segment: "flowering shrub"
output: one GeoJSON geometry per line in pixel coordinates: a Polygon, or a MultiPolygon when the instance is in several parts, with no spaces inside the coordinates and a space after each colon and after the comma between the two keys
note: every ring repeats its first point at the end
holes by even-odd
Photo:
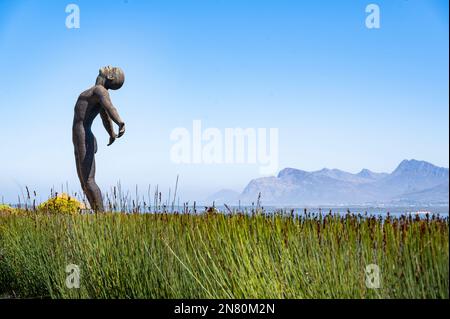
{"type": "Polygon", "coordinates": [[[65,193],[62,193],[53,198],[50,199],[42,203],[38,206],[38,210],[50,213],[63,214],[74,214],[79,213],[80,210],[86,208],[85,205],[74,198],[65,193]]]}
{"type": "Polygon", "coordinates": [[[14,213],[15,209],[8,205],[2,204],[0,204],[0,213],[14,213]]]}

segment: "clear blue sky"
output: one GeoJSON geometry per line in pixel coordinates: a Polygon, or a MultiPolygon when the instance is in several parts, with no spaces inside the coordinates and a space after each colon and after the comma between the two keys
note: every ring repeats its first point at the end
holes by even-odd
{"type": "Polygon", "coordinates": [[[71,190],[80,189],[75,170],[71,132],[74,105],[79,93],[93,85],[100,66],[113,65],[124,68],[126,81],[122,89],[111,92],[112,99],[127,125],[127,133],[111,147],[106,147],[108,137],[98,118],[93,129],[99,143],[97,158],[97,181],[104,190],[120,179],[125,187],[159,184],[163,190],[174,185],[176,177],[180,173],[180,192],[184,200],[202,198],[222,188],[241,190],[249,180],[259,176],[259,165],[177,165],[170,161],[170,132],[177,127],[191,128],[193,119],[200,119],[205,127],[278,127],[280,137],[279,166],[313,170],[329,167],[356,172],[365,167],[377,171],[392,171],[401,160],[415,158],[448,167],[449,140],[448,1],[418,0],[361,1],[357,0],[330,1],[244,0],[72,1],[80,6],[81,29],[67,29],[65,7],[71,1],[17,1],[0,0],[0,117],[1,121],[0,194],[12,202],[25,184],[38,191],[44,199],[49,193],[50,187],[68,183],[71,190]],[[365,28],[365,6],[377,2],[381,11],[381,29],[365,28]]]}

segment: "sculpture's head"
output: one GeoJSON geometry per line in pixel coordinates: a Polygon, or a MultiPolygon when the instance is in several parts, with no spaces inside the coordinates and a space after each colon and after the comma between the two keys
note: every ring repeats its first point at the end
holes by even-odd
{"type": "Polygon", "coordinates": [[[105,66],[105,67],[100,68],[98,78],[97,76],[96,84],[98,85],[102,85],[107,89],[109,89],[116,90],[121,88],[123,84],[125,79],[124,72],[118,67],[105,66]]]}

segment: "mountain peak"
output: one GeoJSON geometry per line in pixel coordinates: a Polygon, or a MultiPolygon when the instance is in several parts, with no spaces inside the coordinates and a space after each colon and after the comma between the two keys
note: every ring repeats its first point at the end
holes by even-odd
{"type": "Polygon", "coordinates": [[[368,169],[364,168],[357,174],[363,174],[372,173],[372,171],[368,169]]]}
{"type": "Polygon", "coordinates": [[[293,168],[283,168],[279,173],[277,177],[279,178],[283,178],[293,176],[301,176],[307,174],[307,172],[305,171],[293,168]]]}
{"type": "Polygon", "coordinates": [[[370,170],[365,168],[363,168],[360,172],[355,175],[357,175],[361,177],[370,177],[375,173],[370,170]]]}
{"type": "Polygon", "coordinates": [[[383,178],[387,176],[389,174],[385,173],[377,173],[365,168],[355,175],[368,180],[378,180],[383,178]]]}
{"type": "Polygon", "coordinates": [[[396,176],[401,175],[417,174],[424,175],[439,176],[443,176],[448,175],[448,169],[446,168],[436,166],[428,162],[424,161],[415,160],[415,159],[408,160],[404,159],[393,172],[392,175],[396,176]]]}
{"type": "Polygon", "coordinates": [[[423,164],[428,164],[433,165],[429,163],[428,162],[414,159],[407,160],[409,159],[404,159],[399,165],[399,167],[404,166],[415,166],[423,164]]]}

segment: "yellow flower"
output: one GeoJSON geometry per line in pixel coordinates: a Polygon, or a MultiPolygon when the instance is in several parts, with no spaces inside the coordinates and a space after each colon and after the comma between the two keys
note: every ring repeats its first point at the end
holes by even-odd
{"type": "Polygon", "coordinates": [[[0,213],[4,213],[13,214],[15,211],[15,209],[8,205],[2,204],[0,204],[0,213]]]}
{"type": "Polygon", "coordinates": [[[72,214],[79,213],[79,211],[86,208],[86,206],[73,197],[72,197],[65,193],[63,193],[56,196],[50,199],[43,203],[38,206],[38,210],[41,211],[51,213],[68,214],[72,214]]]}

